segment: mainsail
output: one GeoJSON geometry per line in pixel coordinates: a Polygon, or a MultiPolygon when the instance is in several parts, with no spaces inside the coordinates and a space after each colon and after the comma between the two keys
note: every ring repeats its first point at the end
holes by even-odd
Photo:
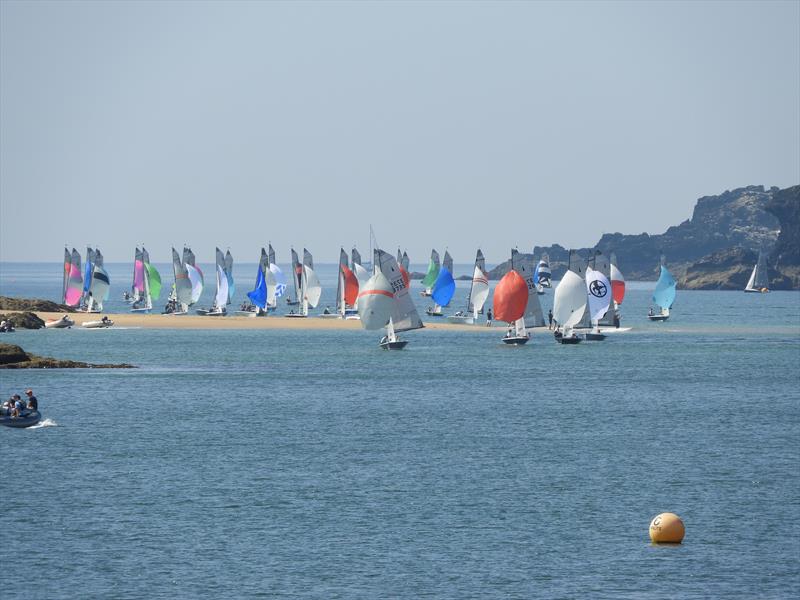
{"type": "Polygon", "coordinates": [[[302,284],[303,278],[303,267],[295,250],[292,247],[291,251],[294,289],[294,301],[301,301],[302,284]]]}
{"type": "Polygon", "coordinates": [[[224,269],[228,282],[228,293],[227,304],[231,304],[232,299],[235,294],[235,287],[233,275],[233,258],[229,249],[228,251],[227,249],[224,260],[224,269]]]}
{"type": "Polygon", "coordinates": [[[216,309],[220,310],[224,309],[228,300],[228,280],[223,265],[218,263],[216,266],[217,280],[217,289],[215,297],[214,305],[216,309]]]}
{"type": "Polygon", "coordinates": [[[73,248],[70,257],[69,275],[67,281],[65,297],[65,304],[74,307],[80,304],[83,291],[83,280],[81,270],[81,257],[77,250],[73,248]]]}
{"type": "Polygon", "coordinates": [[[65,245],[64,252],[63,272],[62,293],[62,303],[66,303],[66,297],[68,288],[68,284],[71,268],[71,256],[69,250],[65,245]]]}
{"type": "MultiPolygon", "coordinates": [[[[586,271],[586,261],[582,258],[574,251],[570,249],[568,263],[568,270],[576,274],[582,282],[585,281],[586,271]]],[[[592,326],[588,311],[586,311],[581,316],[578,322],[574,325],[581,328],[591,328],[592,326]]],[[[588,296],[583,303],[584,310],[587,304],[588,296]]],[[[554,320],[555,318],[555,310],[554,312],[554,320]]]]}
{"type": "Polygon", "coordinates": [[[181,311],[186,311],[188,307],[192,302],[192,284],[188,274],[187,268],[177,251],[172,247],[173,268],[175,284],[175,297],[177,301],[181,306],[181,311]]]}
{"type": "Polygon", "coordinates": [[[760,292],[764,290],[768,290],[769,284],[768,280],[767,267],[764,253],[759,250],[758,260],[745,287],[745,291],[752,292],[760,292]]]}
{"type": "Polygon", "coordinates": [[[485,259],[482,251],[478,248],[474,265],[473,276],[470,286],[470,290],[467,299],[467,312],[472,313],[475,319],[478,314],[483,312],[483,307],[485,302],[488,297],[489,289],[488,276],[485,269],[485,259]]]}
{"type": "Polygon", "coordinates": [[[316,308],[319,303],[322,291],[320,282],[313,268],[313,258],[310,252],[304,248],[304,256],[302,270],[301,282],[302,298],[302,314],[307,315],[309,308],[316,308]]]}

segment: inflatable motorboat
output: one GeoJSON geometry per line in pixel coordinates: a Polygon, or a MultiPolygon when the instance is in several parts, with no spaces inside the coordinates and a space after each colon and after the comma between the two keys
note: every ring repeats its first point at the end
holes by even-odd
{"type": "Polygon", "coordinates": [[[87,321],[82,323],[81,326],[85,328],[108,328],[114,325],[113,320],[105,319],[106,320],[87,321]]]}
{"type": "Polygon", "coordinates": [[[48,321],[45,323],[45,327],[54,329],[63,328],[70,328],[76,323],[65,314],[62,318],[48,321]]]}
{"type": "Polygon", "coordinates": [[[0,417],[0,425],[15,428],[23,428],[30,427],[37,424],[41,419],[41,415],[39,411],[23,411],[19,417],[13,417],[6,415],[0,417]]]}

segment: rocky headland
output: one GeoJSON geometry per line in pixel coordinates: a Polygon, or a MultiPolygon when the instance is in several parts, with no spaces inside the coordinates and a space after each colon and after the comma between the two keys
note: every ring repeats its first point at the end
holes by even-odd
{"type": "Polygon", "coordinates": [[[77,361],[63,360],[47,357],[43,357],[25,352],[21,347],[10,344],[0,343],[0,369],[37,368],[136,368],[135,366],[127,364],[94,364],[77,361]]]}
{"type": "Polygon", "coordinates": [[[6,321],[11,323],[15,329],[40,329],[45,327],[45,321],[40,318],[35,314],[31,312],[21,312],[6,314],[0,313],[0,321],[6,321]]]}
{"type": "Polygon", "coordinates": [[[75,308],[47,300],[37,299],[17,298],[0,296],[0,310],[15,311],[46,312],[50,312],[71,313],[76,312],[75,308]]]}

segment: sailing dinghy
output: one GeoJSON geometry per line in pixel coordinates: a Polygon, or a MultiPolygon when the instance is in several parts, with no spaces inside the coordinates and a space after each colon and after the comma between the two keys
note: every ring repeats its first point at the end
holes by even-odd
{"type": "Polygon", "coordinates": [[[588,341],[600,341],[604,340],[606,336],[601,332],[599,327],[600,321],[609,311],[612,296],[611,285],[606,276],[599,270],[588,267],[586,271],[585,282],[588,300],[587,307],[592,329],[588,331],[584,334],[584,339],[588,341]]]}
{"type": "Polygon", "coordinates": [[[386,327],[386,334],[379,343],[379,347],[386,350],[395,350],[404,348],[409,342],[398,338],[398,333],[424,327],[411,298],[408,287],[396,259],[390,254],[379,249],[374,249],[373,275],[360,289],[357,302],[360,319],[363,329],[376,330],[386,327]]]}
{"type": "Polygon", "coordinates": [[[131,312],[149,313],[153,307],[153,302],[159,298],[162,285],[161,278],[159,272],[150,264],[148,252],[143,246],[141,251],[142,271],[141,293],[138,298],[132,305],[131,312]]]}
{"type": "Polygon", "coordinates": [[[453,261],[447,250],[437,277],[431,289],[431,296],[434,301],[434,306],[426,308],[426,313],[430,316],[439,317],[443,316],[443,308],[448,306],[455,292],[456,285],[453,275],[453,261]]]}
{"type": "Polygon", "coordinates": [[[350,269],[348,256],[344,249],[340,247],[340,254],[339,271],[337,291],[337,314],[340,318],[347,319],[353,319],[358,318],[358,313],[356,305],[359,291],[359,281],[355,273],[350,269]]]}
{"type": "Polygon", "coordinates": [[[460,312],[447,317],[447,320],[452,323],[463,324],[475,324],[478,320],[478,315],[483,313],[483,308],[489,293],[489,286],[488,275],[485,268],[485,258],[480,249],[478,249],[476,255],[472,279],[469,293],[467,297],[467,301],[466,312],[460,312]]]}
{"type": "Polygon", "coordinates": [[[663,254],[661,258],[660,276],[657,282],[652,298],[654,306],[649,309],[648,316],[651,321],[657,321],[661,322],[666,321],[669,317],[672,306],[676,297],[676,283],[673,277],[666,267],[663,254]]]}
{"type": "Polygon", "coordinates": [[[557,325],[554,337],[557,342],[564,344],[575,344],[580,342],[581,338],[574,334],[574,328],[581,320],[585,312],[587,301],[587,293],[585,280],[572,270],[567,270],[555,290],[554,296],[553,317],[557,325]]]}
{"type": "Polygon", "coordinates": [[[766,262],[764,253],[760,250],[759,253],[758,260],[744,289],[744,292],[749,293],[769,293],[769,287],[766,262]]]}
{"type": "Polygon", "coordinates": [[[503,343],[510,345],[522,345],[527,343],[530,337],[525,329],[524,316],[529,294],[528,287],[522,276],[511,268],[501,279],[495,288],[493,300],[493,306],[495,319],[509,323],[508,333],[503,338],[503,343]]]}

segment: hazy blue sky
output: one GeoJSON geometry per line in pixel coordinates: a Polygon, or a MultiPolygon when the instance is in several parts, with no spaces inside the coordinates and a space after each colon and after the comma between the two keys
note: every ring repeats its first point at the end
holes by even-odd
{"type": "Polygon", "coordinates": [[[413,262],[425,262],[432,246],[450,249],[457,262],[470,262],[479,244],[492,264],[505,259],[511,247],[529,248],[534,244],[593,245],[604,231],[659,233],[689,217],[696,198],[751,184],[789,186],[800,182],[800,2],[545,3],[375,2],[0,2],[0,259],[5,260],[60,260],[63,246],[100,245],[107,260],[131,260],[135,243],[145,242],[156,262],[168,260],[170,245],[192,244],[200,260],[213,261],[213,246],[230,247],[238,261],[255,261],[261,244],[271,239],[284,262],[290,245],[309,247],[318,262],[335,262],[340,245],[367,247],[370,222],[382,247],[407,247],[413,262]]]}

